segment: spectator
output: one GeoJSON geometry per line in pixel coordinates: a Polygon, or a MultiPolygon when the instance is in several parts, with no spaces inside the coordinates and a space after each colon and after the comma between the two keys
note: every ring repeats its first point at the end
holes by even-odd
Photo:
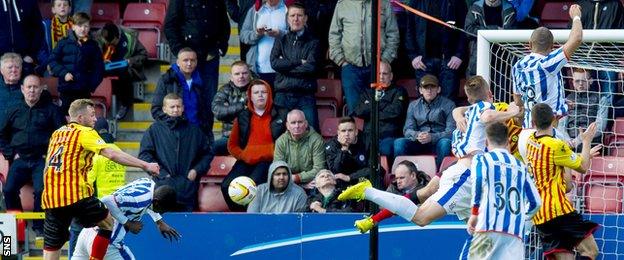
{"type": "Polygon", "coordinates": [[[306,195],[303,189],[292,182],[293,176],[290,168],[286,162],[277,160],[270,164],[268,175],[269,182],[261,184],[257,187],[257,192],[255,198],[249,205],[247,209],[247,213],[277,213],[306,212],[306,195]]]}
{"type": "Polygon", "coordinates": [[[337,128],[337,135],[328,141],[325,146],[325,157],[327,164],[327,168],[331,172],[335,172],[335,175],[332,173],[332,178],[335,178],[336,186],[341,189],[345,188],[350,184],[358,183],[360,178],[370,176],[370,170],[367,166],[368,162],[368,151],[365,146],[363,138],[358,138],[358,131],[354,118],[350,117],[344,117],[339,120],[337,128]]]}
{"type": "Polygon", "coordinates": [[[318,114],[316,106],[315,93],[317,88],[316,73],[319,59],[320,61],[319,45],[319,41],[306,27],[307,21],[306,8],[300,3],[295,2],[288,7],[287,16],[287,20],[290,31],[279,39],[275,40],[272,50],[270,60],[271,67],[276,71],[276,77],[274,85],[275,92],[275,105],[288,111],[295,109],[299,109],[303,111],[310,124],[315,130],[319,130],[318,114]]]}
{"type": "Polygon", "coordinates": [[[24,75],[32,74],[36,61],[37,55],[41,49],[44,39],[42,24],[42,20],[37,1],[33,0],[1,0],[2,4],[2,8],[0,8],[0,55],[10,52],[16,53],[23,57],[24,65],[23,63],[24,75]]]}
{"type": "MultiPolygon", "coordinates": [[[[318,68],[325,68],[328,66],[335,66],[333,62],[328,56],[328,52],[329,48],[328,41],[325,40],[328,36],[331,23],[331,19],[326,18],[333,16],[335,8],[336,8],[337,0],[303,0],[306,8],[306,13],[308,17],[307,28],[317,39],[320,39],[319,44],[319,50],[320,56],[318,61],[318,68]]],[[[325,71],[319,71],[318,75],[326,77],[325,71]]]]}
{"type": "Polygon", "coordinates": [[[285,161],[290,167],[293,182],[303,186],[308,190],[312,189],[313,185],[309,183],[315,177],[319,170],[325,168],[325,157],[322,137],[312,129],[308,129],[308,124],[303,111],[294,109],[288,113],[286,125],[287,131],[280,136],[275,142],[274,161],[285,161]]]}
{"type": "MultiPolygon", "coordinates": [[[[371,60],[371,48],[371,0],[345,0],[337,3],[333,16],[328,37],[329,43],[329,57],[342,68],[342,83],[347,105],[349,112],[353,112],[360,99],[360,94],[369,89],[370,67],[375,62],[371,60]]],[[[389,2],[382,0],[381,29],[381,60],[387,63],[391,63],[395,59],[399,42],[399,33],[396,21],[389,2]]]]}
{"type": "Polygon", "coordinates": [[[39,75],[44,75],[47,70],[48,72],[49,56],[52,51],[57,45],[60,40],[68,35],[71,29],[73,22],[70,15],[71,13],[71,0],[53,0],[51,9],[53,16],[51,19],[43,19],[43,26],[45,39],[45,43],[42,47],[38,55],[39,63],[36,70],[39,75]]]}
{"type": "Polygon", "coordinates": [[[539,25],[539,18],[538,18],[541,14],[544,2],[541,2],[542,6],[539,10],[537,6],[534,6],[534,0],[506,0],[510,2],[516,11],[516,18],[515,20],[518,28],[527,29],[536,29],[539,25]]]}
{"type": "Polygon", "coordinates": [[[139,158],[149,162],[158,162],[161,167],[159,175],[153,178],[157,186],[168,185],[174,188],[177,192],[179,202],[184,205],[185,211],[190,212],[196,208],[197,191],[200,177],[208,171],[212,157],[209,140],[198,127],[190,124],[183,115],[184,109],[182,98],[173,92],[165,96],[163,100],[163,111],[165,115],[163,120],[154,122],[147,130],[141,142],[139,158]]]}
{"type": "Polygon", "coordinates": [[[67,37],[63,38],[53,50],[50,57],[50,67],[53,75],[59,78],[58,86],[58,90],[60,94],[62,112],[67,115],[70,104],[77,99],[90,99],[91,95],[101,82],[103,78],[104,66],[102,58],[102,54],[96,42],[89,37],[90,19],[89,15],[85,13],[76,13],[73,17],[72,32],[67,37]]]}
{"type": "Polygon", "coordinates": [[[248,65],[243,61],[236,61],[231,66],[231,72],[230,81],[222,86],[217,92],[212,102],[212,111],[218,121],[222,121],[222,138],[217,140],[213,144],[213,150],[216,155],[228,155],[227,144],[232,128],[233,122],[240,113],[247,108],[247,91],[250,85],[251,80],[251,76],[248,65]]]}
{"type": "Polygon", "coordinates": [[[314,195],[309,197],[307,204],[310,211],[319,213],[334,212],[351,212],[352,210],[350,205],[346,202],[339,201],[337,198],[341,191],[341,190],[336,189],[336,179],[333,173],[329,170],[323,169],[318,172],[315,178],[316,188],[318,192],[314,195]]]}
{"type": "MultiPolygon", "coordinates": [[[[390,64],[383,62],[380,65],[380,81],[387,86],[381,93],[381,97],[378,108],[379,114],[379,152],[392,160],[394,157],[394,148],[393,144],[395,139],[401,137],[401,122],[405,122],[406,112],[409,100],[407,92],[403,87],[399,87],[392,83],[393,75],[390,64]]],[[[370,115],[371,107],[371,103],[376,91],[371,88],[366,88],[351,115],[364,119],[365,125],[366,146],[370,148],[370,141],[372,139],[370,115]]]]}
{"type": "Polygon", "coordinates": [[[260,80],[254,80],[247,92],[247,105],[245,110],[241,111],[234,123],[230,137],[228,140],[227,147],[229,151],[237,160],[233,167],[221,184],[221,188],[226,202],[232,211],[241,211],[245,209],[233,202],[228,195],[228,188],[231,181],[235,178],[241,176],[247,176],[253,179],[256,184],[266,183],[267,179],[267,171],[273,159],[274,144],[276,139],[284,132],[284,116],[279,114],[277,109],[273,105],[271,89],[267,82],[260,80]]]}
{"type": "Polygon", "coordinates": [[[230,25],[224,1],[194,0],[170,0],[165,19],[164,32],[171,48],[172,54],[179,54],[181,50],[187,47],[190,48],[196,52],[196,64],[197,70],[201,79],[199,86],[201,87],[206,99],[202,104],[208,104],[208,109],[202,113],[206,120],[204,129],[210,141],[214,140],[212,132],[214,117],[209,107],[216,93],[218,85],[220,56],[225,56],[228,48],[228,42],[230,34],[230,25]]]}
{"type": "Polygon", "coordinates": [[[105,75],[118,77],[113,86],[113,94],[117,97],[120,102],[120,107],[118,112],[115,116],[118,120],[124,118],[128,111],[134,100],[134,82],[147,80],[143,71],[144,63],[147,59],[147,51],[138,38],[139,34],[135,30],[119,26],[112,23],[107,23],[97,34],[97,40],[103,52],[103,60],[107,65],[111,65],[115,63],[120,63],[124,66],[113,69],[106,69],[105,75]]]}
{"type": "Polygon", "coordinates": [[[23,100],[23,96],[21,92],[19,83],[20,83],[22,72],[22,60],[19,54],[9,52],[4,54],[0,58],[0,77],[1,75],[0,84],[0,120],[5,112],[16,104],[23,100]]]}
{"type": "Polygon", "coordinates": [[[275,71],[271,65],[271,52],[275,41],[287,33],[286,15],[287,10],[283,0],[267,0],[260,8],[251,7],[245,18],[242,30],[239,36],[242,42],[251,46],[247,53],[246,62],[251,65],[251,70],[258,74],[259,78],[267,82],[274,87],[275,75],[275,71]]]}
{"type": "Polygon", "coordinates": [[[191,48],[183,48],[178,53],[176,63],[171,65],[170,69],[164,74],[159,79],[152,103],[151,111],[152,115],[155,120],[166,120],[169,118],[163,110],[163,98],[170,93],[174,93],[183,98],[184,108],[184,115],[187,121],[191,124],[199,127],[210,140],[213,136],[212,129],[212,121],[208,120],[208,115],[206,111],[210,109],[206,91],[202,86],[202,79],[198,70],[196,70],[197,66],[197,55],[191,48]]]}
{"type": "Polygon", "coordinates": [[[587,129],[590,123],[595,122],[597,130],[592,142],[594,144],[601,144],[603,133],[606,129],[608,117],[608,111],[610,106],[609,97],[603,96],[596,92],[589,91],[590,88],[595,85],[595,81],[591,76],[590,72],[583,69],[572,69],[572,76],[574,91],[566,96],[566,100],[569,108],[568,114],[559,121],[559,132],[564,136],[564,140],[570,140],[571,148],[581,151],[582,140],[579,134],[579,129],[587,129]]]}
{"type": "MultiPolygon", "coordinates": [[[[458,70],[462,64],[465,54],[465,37],[463,33],[455,30],[450,29],[416,15],[409,15],[408,20],[406,38],[404,42],[413,68],[415,69],[415,77],[418,82],[425,74],[432,74],[437,76],[440,80],[442,89],[441,94],[450,99],[454,99],[458,84],[458,70]]],[[[411,7],[447,22],[452,22],[456,27],[463,28],[467,12],[466,3],[462,0],[424,0],[410,2],[411,7]]]]}
{"type": "MultiPolygon", "coordinates": [[[[254,2],[260,5],[261,1],[247,0],[226,0],[225,2],[226,6],[230,19],[237,23],[239,33],[242,32],[242,28],[246,17],[251,8],[255,8],[254,2]]],[[[239,37],[240,49],[240,58],[242,61],[246,61],[246,55],[249,50],[251,46],[245,43],[239,37]]]]}
{"type": "Polygon", "coordinates": [[[399,162],[393,173],[394,177],[394,181],[388,186],[387,191],[396,194],[402,195],[406,195],[413,194],[415,197],[417,194],[417,190],[424,188],[428,184],[431,179],[431,177],[422,171],[418,170],[417,166],[413,162],[406,160],[399,162]]]}
{"type": "MultiPolygon", "coordinates": [[[[22,206],[19,199],[20,189],[32,180],[34,189],[34,210],[42,213],[41,199],[44,186],[43,181],[43,175],[46,154],[50,137],[55,130],[64,124],[64,119],[58,108],[48,99],[40,100],[43,87],[38,76],[30,75],[25,78],[21,88],[23,96],[20,103],[13,106],[4,111],[5,115],[0,120],[0,129],[1,149],[5,158],[12,161],[3,191],[7,209],[12,210],[21,210],[22,206]]],[[[33,227],[37,234],[43,234],[43,221],[35,221],[33,227]]]]}
{"type": "MultiPolygon", "coordinates": [[[[503,30],[516,28],[516,10],[510,2],[506,0],[478,0],[471,5],[465,19],[465,30],[476,35],[479,30],[503,30]]],[[[477,55],[476,38],[471,38],[469,43],[470,51],[470,55],[468,69],[468,75],[472,76],[476,75],[476,59],[477,55]]],[[[492,53],[497,53],[494,49],[492,53]]]]}
{"type": "Polygon", "coordinates": [[[403,129],[403,137],[394,141],[394,150],[396,156],[432,153],[436,153],[436,164],[439,168],[443,159],[450,154],[452,133],[455,128],[455,122],[452,116],[452,112],[455,107],[455,103],[443,96],[438,96],[441,91],[437,78],[429,73],[421,78],[419,90],[422,96],[409,104],[405,125],[403,129]]]}
{"type": "MultiPolygon", "coordinates": [[[[624,29],[624,7],[622,2],[617,0],[602,0],[598,1],[592,0],[576,0],[577,4],[581,7],[582,12],[581,19],[583,26],[588,29],[624,29]]],[[[597,77],[599,84],[599,91],[607,97],[610,105],[613,103],[613,93],[616,93],[618,88],[618,73],[614,71],[602,70],[597,71],[597,77]]]]}
{"type": "Polygon", "coordinates": [[[74,13],[82,12],[87,13],[89,13],[91,9],[93,1],[94,0],[73,0],[75,6],[74,11],[74,13]]]}

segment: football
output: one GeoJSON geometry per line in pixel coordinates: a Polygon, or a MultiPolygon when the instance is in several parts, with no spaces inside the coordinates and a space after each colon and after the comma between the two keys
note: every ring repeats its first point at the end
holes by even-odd
{"type": "Polygon", "coordinates": [[[245,176],[239,176],[233,180],[229,185],[228,194],[232,201],[238,204],[243,206],[247,205],[255,198],[256,192],[256,185],[254,181],[250,178],[245,176]]]}

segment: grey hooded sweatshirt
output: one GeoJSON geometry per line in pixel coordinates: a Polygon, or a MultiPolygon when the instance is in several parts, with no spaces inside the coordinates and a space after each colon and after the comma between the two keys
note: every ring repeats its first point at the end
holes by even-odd
{"type": "Polygon", "coordinates": [[[307,196],[304,190],[293,182],[292,177],[292,173],[287,163],[283,161],[274,161],[269,167],[267,183],[260,184],[257,189],[257,193],[255,198],[249,205],[246,212],[253,213],[278,213],[301,212],[305,212],[307,196]],[[281,167],[284,167],[288,169],[289,177],[289,183],[283,192],[276,192],[272,184],[272,176],[276,169],[281,167]]]}

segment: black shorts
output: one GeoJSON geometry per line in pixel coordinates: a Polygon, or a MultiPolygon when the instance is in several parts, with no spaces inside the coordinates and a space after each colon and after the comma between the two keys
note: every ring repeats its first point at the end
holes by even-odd
{"type": "Polygon", "coordinates": [[[536,225],[536,228],[541,238],[545,257],[554,253],[565,252],[573,252],[573,249],[584,239],[593,233],[599,226],[598,224],[587,220],[584,220],[581,215],[576,212],[572,212],[555,218],[542,224],[536,225]]]}
{"type": "Polygon", "coordinates": [[[93,227],[108,216],[108,210],[102,202],[96,198],[94,196],[77,201],[76,203],[63,207],[50,209],[45,209],[44,232],[44,249],[54,251],[60,249],[69,238],[69,228],[73,219],[75,218],[79,224],[85,227],[93,227]]]}

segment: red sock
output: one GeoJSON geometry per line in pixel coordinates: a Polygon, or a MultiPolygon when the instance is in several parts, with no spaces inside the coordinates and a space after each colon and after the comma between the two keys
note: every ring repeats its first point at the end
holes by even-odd
{"type": "Polygon", "coordinates": [[[90,256],[90,260],[102,260],[106,254],[112,232],[112,231],[109,230],[99,229],[97,235],[94,240],[92,246],[91,254],[90,256]]]}
{"type": "MultiPolygon", "coordinates": [[[[379,212],[371,217],[371,219],[375,222],[373,223],[378,223],[384,220],[393,216],[395,215],[387,209],[384,209],[379,212]]],[[[403,196],[409,198],[410,194],[406,194],[403,196]]]]}

